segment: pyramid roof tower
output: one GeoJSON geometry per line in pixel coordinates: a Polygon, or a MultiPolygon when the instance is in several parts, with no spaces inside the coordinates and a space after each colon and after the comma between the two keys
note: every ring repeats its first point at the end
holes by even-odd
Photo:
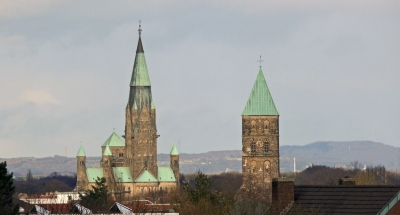
{"type": "Polygon", "coordinates": [[[104,151],[103,155],[106,156],[112,156],[111,149],[110,151],[109,145],[107,145],[104,151]]]}
{"type": "Polygon", "coordinates": [[[174,144],[172,149],[170,153],[170,155],[179,155],[179,152],[175,144],[174,144]]]}
{"type": "Polygon", "coordinates": [[[270,92],[261,68],[261,66],[255,82],[252,89],[251,93],[244,110],[242,113],[243,116],[260,115],[270,115],[275,116],[279,115],[279,114],[276,108],[270,92]]]}
{"type": "Polygon", "coordinates": [[[106,145],[113,146],[125,146],[125,144],[122,140],[115,132],[114,130],[113,132],[110,136],[102,145],[103,146],[108,146],[106,145]]]}
{"type": "Polygon", "coordinates": [[[78,157],[79,156],[86,156],[85,152],[82,145],[81,145],[76,156],[78,157]]]}

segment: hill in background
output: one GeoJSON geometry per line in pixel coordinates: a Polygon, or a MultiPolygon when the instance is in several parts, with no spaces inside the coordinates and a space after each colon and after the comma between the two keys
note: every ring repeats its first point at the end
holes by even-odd
{"type": "MultiPolygon", "coordinates": [[[[280,162],[281,172],[288,172],[293,171],[293,158],[296,157],[296,162],[297,170],[305,169],[309,164],[332,166],[344,166],[356,161],[368,166],[384,165],[388,169],[394,169],[399,168],[400,160],[400,148],[370,141],[344,141],[340,142],[317,142],[301,146],[280,146],[280,162]]],[[[183,174],[192,173],[200,170],[205,173],[218,173],[228,171],[241,171],[241,150],[232,150],[228,151],[212,151],[204,153],[194,154],[180,153],[180,169],[183,174]]],[[[63,174],[76,174],[76,158],[71,158],[57,155],[53,157],[37,158],[29,157],[0,159],[0,162],[6,160],[9,171],[14,172],[14,176],[25,176],[29,168],[34,175],[40,175],[47,176],[49,173],[56,172],[63,174]]],[[[169,166],[169,154],[158,154],[158,166],[169,166]]],[[[98,167],[100,162],[101,157],[87,157],[87,167],[98,167]]]]}

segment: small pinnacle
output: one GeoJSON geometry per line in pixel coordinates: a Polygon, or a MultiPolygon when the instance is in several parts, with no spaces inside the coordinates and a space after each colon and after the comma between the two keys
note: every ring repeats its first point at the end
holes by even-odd
{"type": "Polygon", "coordinates": [[[261,63],[264,62],[261,58],[263,57],[260,55],[260,60],[256,61],[260,63],[260,70],[262,66],[261,63]]]}
{"type": "Polygon", "coordinates": [[[115,132],[115,126],[113,129],[113,132],[115,132]]]}
{"type": "Polygon", "coordinates": [[[142,29],[141,28],[141,20],[139,20],[139,28],[138,33],[139,31],[139,36],[141,36],[142,29]]]}

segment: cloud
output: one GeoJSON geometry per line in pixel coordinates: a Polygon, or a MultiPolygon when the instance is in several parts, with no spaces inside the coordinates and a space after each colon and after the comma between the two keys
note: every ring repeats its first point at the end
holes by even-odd
{"type": "MultiPolygon", "coordinates": [[[[174,140],[180,139],[184,152],[197,152],[221,149],[240,149],[240,118],[258,71],[257,57],[264,56],[263,70],[281,117],[281,144],[304,144],[318,140],[357,139],[369,139],[390,144],[398,144],[399,134],[395,130],[400,119],[394,113],[400,106],[398,81],[399,35],[399,14],[390,12],[397,9],[400,1],[286,1],[228,1],[222,0],[195,2],[179,0],[173,1],[138,1],[120,1],[115,5],[107,1],[37,1],[33,2],[7,1],[0,6],[0,76],[0,128],[2,136],[19,148],[27,148],[23,155],[48,156],[63,151],[65,146],[78,149],[81,140],[90,155],[99,155],[99,148],[115,127],[121,136],[124,129],[124,108],[128,99],[129,83],[137,41],[137,21],[142,18],[143,42],[152,85],[153,96],[157,110],[157,124],[160,135],[159,152],[169,152],[174,140]],[[381,127],[369,123],[358,123],[370,118],[386,119],[381,127]],[[46,150],[33,151],[39,145],[46,146],[46,150]],[[6,7],[13,9],[8,13],[3,13],[6,7]]],[[[16,150],[15,157],[23,154],[16,150]]]]}
{"type": "Polygon", "coordinates": [[[22,0],[3,0],[1,4],[0,5],[0,18],[3,19],[20,18],[28,15],[32,15],[41,14],[46,12],[52,9],[54,6],[64,4],[69,1],[57,0],[59,1],[45,0],[26,1],[22,0]]]}
{"type": "Polygon", "coordinates": [[[23,103],[30,102],[34,103],[38,105],[44,105],[49,104],[56,105],[60,104],[60,100],[56,99],[54,96],[47,92],[39,90],[24,90],[21,95],[21,101],[22,99],[23,103]]]}

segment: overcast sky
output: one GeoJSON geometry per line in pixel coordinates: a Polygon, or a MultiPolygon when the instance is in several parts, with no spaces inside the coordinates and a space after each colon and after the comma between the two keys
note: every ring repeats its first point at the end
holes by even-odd
{"type": "Polygon", "coordinates": [[[5,0],[0,5],[0,158],[30,156],[41,157],[65,154],[65,146],[69,157],[75,156],[81,141],[88,156],[101,156],[101,146],[114,129],[123,136],[125,109],[128,99],[129,85],[138,37],[138,20],[142,20],[142,37],[157,114],[158,153],[168,153],[174,143],[180,141],[180,152],[197,153],[216,150],[241,150],[241,116],[259,69],[259,55],[263,58],[263,71],[280,116],[280,145],[303,145],[317,141],[370,140],[400,147],[400,0],[375,1],[359,0],[350,1],[346,0],[324,1],[319,0],[241,1],[222,0],[202,1],[173,0],[167,1],[27,1],[5,0]]]}

